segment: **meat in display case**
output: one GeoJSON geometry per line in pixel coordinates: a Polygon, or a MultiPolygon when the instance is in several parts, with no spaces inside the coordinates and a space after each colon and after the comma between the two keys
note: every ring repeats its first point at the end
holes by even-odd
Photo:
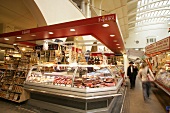
{"type": "MultiPolygon", "coordinates": [[[[89,99],[101,99],[108,98],[112,99],[109,101],[110,103],[114,96],[121,95],[118,93],[123,81],[123,80],[120,74],[117,70],[115,66],[107,65],[72,65],[48,64],[46,65],[39,65],[33,66],[29,72],[24,86],[26,90],[30,91],[31,93],[31,97],[32,99],[36,99],[40,97],[39,95],[43,95],[44,93],[47,98],[50,98],[46,96],[49,95],[53,95],[53,97],[60,98],[57,96],[60,96],[74,99],[74,103],[77,98],[77,103],[79,99],[83,100],[87,100],[84,102],[87,103],[89,99]]],[[[81,108],[78,104],[76,107],[67,104],[66,107],[69,107],[77,108],[82,109],[87,110],[93,108],[89,108],[85,103],[85,107],[81,108]]],[[[52,102],[49,100],[48,102],[57,104],[55,103],[57,102],[52,102]]],[[[44,101],[43,97],[42,99],[37,99],[43,101],[44,101]]],[[[107,106],[110,104],[106,102],[108,104],[103,106],[107,106]]],[[[60,101],[58,104],[61,105],[60,101]]],[[[96,109],[95,106],[94,109],[96,109]]]]}
{"type": "Polygon", "coordinates": [[[156,76],[156,82],[155,82],[157,86],[158,86],[163,90],[170,96],[170,76],[169,67],[168,70],[165,71],[164,69],[160,69],[157,75],[156,76]]]}

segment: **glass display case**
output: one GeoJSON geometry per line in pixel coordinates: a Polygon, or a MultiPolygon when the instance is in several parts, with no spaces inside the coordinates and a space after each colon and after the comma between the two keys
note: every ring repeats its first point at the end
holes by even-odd
{"type": "MultiPolygon", "coordinates": [[[[29,91],[31,99],[29,101],[33,105],[37,105],[40,107],[46,107],[46,109],[52,109],[48,107],[47,108],[47,103],[51,103],[48,105],[54,105],[53,108],[55,111],[66,112],[72,110],[73,112],[74,113],[78,111],[83,110],[80,112],[83,112],[89,110],[94,110],[98,109],[105,108],[105,110],[110,110],[112,109],[114,97],[121,96],[120,90],[122,85],[123,79],[120,74],[120,73],[115,66],[111,65],[75,65],[51,64],[48,64],[44,65],[37,65],[32,67],[29,72],[26,79],[24,86],[25,90],[29,91]],[[41,105],[37,104],[41,102],[41,105]],[[70,108],[68,111],[68,106],[70,108]],[[62,109],[64,111],[59,111],[62,109]],[[66,107],[67,109],[63,109],[66,107]]],[[[101,112],[103,113],[103,109],[101,112]]]]}
{"type": "MultiPolygon", "coordinates": [[[[101,92],[106,91],[106,93],[111,94],[107,91],[112,91],[112,93],[116,93],[122,82],[122,80],[121,76],[117,70],[116,67],[110,65],[104,66],[100,65],[77,65],[73,66],[67,65],[59,65],[51,64],[53,65],[46,64],[48,65],[37,65],[32,67],[27,77],[25,84],[25,88],[28,88],[32,90],[40,90],[39,86],[41,87],[48,88],[47,92],[50,88],[55,89],[53,88],[58,89],[64,90],[63,86],[64,88],[65,86],[65,90],[75,91],[79,92],[79,90],[82,94],[82,90],[86,95],[86,92],[93,92],[93,96],[94,96],[94,92],[99,91],[103,91],[101,92]]],[[[43,91],[47,91],[44,88],[43,91]]]]}
{"type": "Polygon", "coordinates": [[[156,85],[158,86],[163,90],[169,95],[170,95],[170,68],[168,67],[167,66],[167,70],[163,69],[160,69],[155,78],[156,78],[156,85]]]}

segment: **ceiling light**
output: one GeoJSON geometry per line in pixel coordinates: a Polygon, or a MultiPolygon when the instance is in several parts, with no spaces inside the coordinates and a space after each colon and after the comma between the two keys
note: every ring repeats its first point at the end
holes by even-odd
{"type": "Polygon", "coordinates": [[[110,37],[114,37],[116,35],[110,35],[110,37]]]}
{"type": "Polygon", "coordinates": [[[16,45],[18,44],[14,44],[12,45],[16,45]]]}
{"type": "Polygon", "coordinates": [[[4,40],[10,40],[8,38],[4,38],[4,40]]]}
{"type": "Polygon", "coordinates": [[[139,50],[137,47],[135,50],[139,50]]]}
{"type": "Polygon", "coordinates": [[[70,31],[75,31],[75,29],[70,29],[70,31]]]}
{"type": "Polygon", "coordinates": [[[101,26],[106,27],[110,26],[108,25],[110,24],[104,24],[101,26]]]}
{"type": "Polygon", "coordinates": [[[22,37],[17,37],[19,39],[22,37]]]}
{"type": "Polygon", "coordinates": [[[37,36],[34,34],[30,35],[33,36],[37,36]]]}
{"type": "Polygon", "coordinates": [[[117,42],[117,40],[113,40],[113,42],[117,42]]]}
{"type": "Polygon", "coordinates": [[[49,34],[55,34],[53,32],[49,32],[49,34]]]}
{"type": "Polygon", "coordinates": [[[4,51],[6,50],[2,50],[0,51],[4,51]]]}
{"type": "Polygon", "coordinates": [[[117,47],[120,48],[122,47],[117,47]]]}
{"type": "Polygon", "coordinates": [[[22,51],[25,51],[25,48],[22,48],[22,51]]]}
{"type": "Polygon", "coordinates": [[[31,46],[26,46],[29,47],[31,46]]]}
{"type": "Polygon", "coordinates": [[[119,45],[121,44],[117,44],[115,45],[119,45]]]}
{"type": "Polygon", "coordinates": [[[136,34],[138,34],[137,32],[136,34]]]}

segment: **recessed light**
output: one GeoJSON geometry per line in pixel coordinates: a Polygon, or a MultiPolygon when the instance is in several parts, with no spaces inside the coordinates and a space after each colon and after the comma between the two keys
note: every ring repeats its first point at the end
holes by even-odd
{"type": "Polygon", "coordinates": [[[14,44],[12,45],[16,45],[18,44],[14,44]]]}
{"type": "Polygon", "coordinates": [[[26,46],[29,47],[31,46],[26,46]]]}
{"type": "Polygon", "coordinates": [[[137,32],[136,34],[138,34],[137,32]]]}
{"type": "Polygon", "coordinates": [[[22,51],[25,51],[25,48],[22,48],[22,51]]]}
{"type": "Polygon", "coordinates": [[[22,37],[17,37],[19,39],[22,37]]]}
{"type": "Polygon", "coordinates": [[[101,26],[106,27],[110,26],[108,25],[110,24],[104,24],[101,26]]]}
{"type": "Polygon", "coordinates": [[[117,40],[113,40],[113,42],[117,42],[117,40]]]}
{"type": "Polygon", "coordinates": [[[117,47],[120,48],[122,47],[117,47]]]}
{"type": "Polygon", "coordinates": [[[75,29],[70,29],[70,31],[75,31],[75,29]]]}
{"type": "Polygon", "coordinates": [[[119,45],[121,44],[117,44],[115,45],[119,45]]]}
{"type": "Polygon", "coordinates": [[[33,36],[37,36],[34,34],[30,35],[33,36]]]}
{"type": "Polygon", "coordinates": [[[4,38],[4,40],[10,40],[8,38],[4,38]]]}
{"type": "Polygon", "coordinates": [[[49,34],[55,34],[53,32],[49,32],[49,34]]]}
{"type": "Polygon", "coordinates": [[[116,35],[110,35],[110,37],[114,37],[116,35]]]}

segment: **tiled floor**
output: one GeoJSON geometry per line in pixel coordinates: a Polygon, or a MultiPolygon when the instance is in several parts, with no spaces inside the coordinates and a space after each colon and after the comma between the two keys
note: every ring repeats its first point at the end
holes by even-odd
{"type": "MultiPolygon", "coordinates": [[[[153,92],[154,91],[155,93],[155,89],[156,88],[152,87],[151,95],[151,99],[147,102],[144,102],[143,98],[142,89],[141,83],[137,78],[136,82],[136,86],[135,89],[130,89],[128,88],[124,106],[123,113],[166,113],[165,108],[167,106],[162,106],[153,92]]],[[[157,93],[156,95],[158,96],[157,93]]]]}
{"type": "MultiPolygon", "coordinates": [[[[122,113],[166,113],[165,108],[167,104],[170,104],[169,100],[170,98],[169,96],[168,99],[166,99],[168,97],[162,96],[164,95],[156,88],[152,88],[151,96],[151,100],[148,102],[144,102],[142,93],[142,89],[141,82],[138,80],[136,80],[136,85],[135,89],[129,89],[129,86],[127,89],[126,95],[124,103],[124,107],[122,111],[122,113]],[[167,102],[163,101],[166,100],[164,99],[168,100],[167,102]],[[162,98],[163,97],[163,100],[162,98]]],[[[0,99],[0,113],[52,113],[52,112],[45,110],[44,110],[30,106],[29,107],[26,103],[18,104],[9,101],[3,100],[5,99],[0,99]]]]}

